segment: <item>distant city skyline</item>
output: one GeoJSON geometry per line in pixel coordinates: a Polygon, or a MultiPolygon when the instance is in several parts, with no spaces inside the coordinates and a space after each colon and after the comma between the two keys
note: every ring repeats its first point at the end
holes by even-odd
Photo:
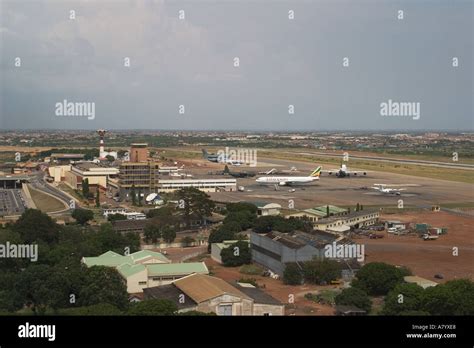
{"type": "Polygon", "coordinates": [[[43,0],[32,2],[1,0],[0,44],[2,58],[0,64],[0,130],[21,129],[113,130],[290,132],[315,131],[419,132],[424,131],[470,132],[474,130],[473,85],[473,58],[472,1],[351,1],[285,1],[281,2],[241,1],[228,2],[140,1],[117,0],[112,2],[43,0]]]}

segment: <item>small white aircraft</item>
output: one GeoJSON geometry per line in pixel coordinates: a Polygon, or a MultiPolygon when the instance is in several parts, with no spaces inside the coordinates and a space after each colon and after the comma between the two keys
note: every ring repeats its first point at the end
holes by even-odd
{"type": "Polygon", "coordinates": [[[387,188],[386,186],[388,186],[385,184],[374,184],[374,186],[372,188],[382,193],[398,195],[401,195],[401,191],[406,190],[406,189],[387,188]]]}
{"type": "Polygon", "coordinates": [[[329,175],[333,175],[333,174],[337,177],[341,178],[353,176],[366,176],[368,172],[366,171],[350,171],[345,164],[342,164],[340,168],[331,170],[323,171],[323,173],[327,173],[329,175]]]}
{"type": "Polygon", "coordinates": [[[290,186],[294,185],[310,183],[319,179],[321,171],[321,167],[319,166],[307,176],[303,177],[299,176],[265,176],[257,178],[256,182],[260,184],[286,186],[290,186]]]}

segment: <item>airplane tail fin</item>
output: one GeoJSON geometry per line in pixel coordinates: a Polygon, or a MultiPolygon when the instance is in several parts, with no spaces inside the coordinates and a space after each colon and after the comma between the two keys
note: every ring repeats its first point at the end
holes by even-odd
{"type": "Polygon", "coordinates": [[[309,175],[312,177],[320,177],[322,167],[320,166],[319,166],[309,175]]]}

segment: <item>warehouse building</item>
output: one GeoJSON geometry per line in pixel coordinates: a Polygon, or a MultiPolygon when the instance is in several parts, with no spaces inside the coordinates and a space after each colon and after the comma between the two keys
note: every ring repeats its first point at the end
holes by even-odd
{"type": "Polygon", "coordinates": [[[275,231],[265,234],[259,234],[251,231],[250,237],[252,261],[261,265],[282,276],[287,263],[309,261],[315,258],[324,259],[324,247],[329,244],[335,243],[338,245],[349,244],[353,244],[350,240],[335,234],[322,231],[314,231],[310,233],[295,231],[291,235],[275,231]]]}
{"type": "Polygon", "coordinates": [[[250,284],[238,283],[234,286],[219,278],[201,274],[194,274],[175,281],[168,285],[144,289],[144,299],[166,299],[171,301],[177,305],[179,313],[193,310],[225,316],[256,315],[284,315],[284,305],[280,302],[264,292],[250,284]]]}

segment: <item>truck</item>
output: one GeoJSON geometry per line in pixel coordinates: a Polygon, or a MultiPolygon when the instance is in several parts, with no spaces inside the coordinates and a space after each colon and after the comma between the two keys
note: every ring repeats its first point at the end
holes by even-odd
{"type": "Polygon", "coordinates": [[[437,235],[424,234],[422,238],[424,238],[422,239],[426,241],[429,240],[435,240],[439,238],[439,236],[437,235]]]}
{"type": "Polygon", "coordinates": [[[244,192],[245,191],[245,187],[243,186],[238,186],[238,191],[240,192],[244,192]]]}

